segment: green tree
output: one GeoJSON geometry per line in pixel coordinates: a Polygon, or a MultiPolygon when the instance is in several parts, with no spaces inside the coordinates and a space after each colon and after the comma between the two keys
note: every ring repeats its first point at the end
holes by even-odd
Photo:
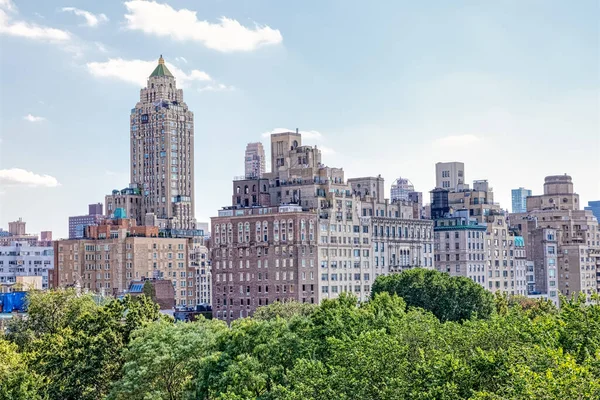
{"type": "Polygon", "coordinates": [[[302,303],[295,301],[289,302],[275,302],[269,305],[257,308],[252,318],[259,320],[266,320],[273,319],[278,317],[288,319],[297,316],[310,316],[315,310],[317,305],[308,303],[302,303]]]}
{"type": "Polygon", "coordinates": [[[27,363],[23,354],[19,353],[17,345],[1,338],[0,339],[0,400],[42,400],[43,398],[40,394],[40,390],[44,383],[41,377],[28,369],[27,363]]]}
{"type": "Polygon", "coordinates": [[[377,277],[372,287],[372,295],[383,292],[394,293],[403,298],[408,306],[419,307],[431,312],[442,321],[464,321],[476,316],[480,318],[489,318],[494,309],[494,297],[480,285],[465,277],[451,277],[450,275],[433,270],[428,270],[420,268],[416,268],[405,272],[377,277]]]}
{"type": "Polygon", "coordinates": [[[29,313],[27,319],[10,325],[8,338],[19,345],[26,358],[29,368],[44,379],[45,383],[40,394],[52,399],[99,399],[107,394],[112,382],[118,379],[123,361],[123,351],[128,342],[132,332],[150,322],[160,319],[158,306],[144,296],[134,300],[127,296],[122,300],[110,299],[98,304],[91,295],[79,295],[70,289],[53,291],[30,293],[29,298],[29,313]]]}
{"type": "Polygon", "coordinates": [[[154,302],[156,302],[156,293],[154,285],[148,280],[146,280],[143,286],[142,291],[143,294],[154,302]]]}
{"type": "Polygon", "coordinates": [[[109,399],[146,399],[150,397],[156,399],[174,400],[183,398],[184,394],[194,375],[195,370],[203,358],[211,354],[216,344],[217,337],[225,332],[227,328],[222,321],[201,319],[192,323],[173,323],[162,321],[149,324],[135,332],[131,341],[124,354],[125,361],[122,372],[122,377],[114,386],[109,399]]]}

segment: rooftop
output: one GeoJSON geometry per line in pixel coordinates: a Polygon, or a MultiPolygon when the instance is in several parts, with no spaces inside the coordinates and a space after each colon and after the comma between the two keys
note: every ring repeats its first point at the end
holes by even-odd
{"type": "Polygon", "coordinates": [[[165,76],[174,77],[165,64],[163,57],[161,55],[158,61],[158,65],[157,66],[151,74],[150,77],[159,76],[165,76]]]}

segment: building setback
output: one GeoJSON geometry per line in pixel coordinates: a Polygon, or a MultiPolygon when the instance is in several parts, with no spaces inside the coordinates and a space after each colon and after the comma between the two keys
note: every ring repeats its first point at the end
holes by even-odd
{"type": "Polygon", "coordinates": [[[183,90],[176,87],[176,80],[165,64],[164,60],[161,56],[155,69],[148,78],[147,87],[140,90],[140,100],[130,112],[131,183],[140,190],[141,199],[138,214],[144,216],[151,212],[164,229],[195,230],[194,203],[194,115],[183,100],[183,90]]]}
{"type": "Polygon", "coordinates": [[[369,298],[372,284],[376,276],[417,266],[433,267],[433,222],[418,219],[419,209],[412,203],[400,201],[392,203],[384,198],[384,181],[381,176],[349,179],[346,182],[343,169],[323,165],[320,149],[302,145],[302,135],[297,131],[271,134],[271,171],[258,178],[237,179],[233,181],[231,206],[224,207],[212,221],[212,247],[211,251],[213,291],[213,316],[227,321],[252,314],[257,307],[275,301],[295,300],[319,304],[321,300],[335,298],[344,292],[351,292],[362,302],[369,298]],[[240,261],[239,272],[245,267],[243,275],[235,273],[236,261],[240,261]],[[228,270],[231,261],[232,274],[223,271],[225,261],[228,270]]]}
{"type": "Polygon", "coordinates": [[[530,260],[534,262],[535,278],[535,292],[544,294],[557,303],[559,292],[568,297],[581,291],[588,295],[598,292],[599,286],[598,270],[600,267],[600,232],[597,220],[591,211],[580,209],[579,196],[574,190],[572,179],[569,175],[546,176],[544,184],[544,194],[527,197],[527,213],[510,214],[510,224],[520,231],[525,240],[525,245],[532,256],[530,260]]]}

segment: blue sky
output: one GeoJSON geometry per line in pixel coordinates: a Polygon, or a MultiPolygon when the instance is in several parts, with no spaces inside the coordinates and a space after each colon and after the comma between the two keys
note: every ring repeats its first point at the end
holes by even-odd
{"type": "Polygon", "coordinates": [[[489,179],[497,202],[510,209],[510,188],[524,186],[540,194],[545,175],[570,173],[583,202],[600,199],[599,1],[352,1],[200,0],[118,1],[68,0],[20,1],[0,0],[0,226],[7,228],[7,222],[23,216],[30,232],[53,229],[56,238],[67,236],[67,216],[87,213],[87,204],[100,201],[113,189],[127,186],[129,179],[129,112],[138,100],[140,87],[162,53],[184,89],[184,99],[195,114],[196,218],[205,222],[231,200],[231,177],[243,174],[243,152],[247,141],[267,141],[262,135],[279,127],[311,132],[304,141],[323,148],[325,164],[345,168],[347,178],[382,174],[389,187],[397,176],[408,177],[419,191],[427,192],[435,186],[434,165],[437,161],[465,161],[467,180],[489,179]]]}

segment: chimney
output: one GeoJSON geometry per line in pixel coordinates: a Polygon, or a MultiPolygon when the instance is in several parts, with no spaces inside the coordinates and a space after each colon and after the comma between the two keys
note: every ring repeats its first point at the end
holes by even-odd
{"type": "Polygon", "coordinates": [[[299,132],[299,130],[297,127],[296,129],[296,134],[300,133],[299,132]]]}

